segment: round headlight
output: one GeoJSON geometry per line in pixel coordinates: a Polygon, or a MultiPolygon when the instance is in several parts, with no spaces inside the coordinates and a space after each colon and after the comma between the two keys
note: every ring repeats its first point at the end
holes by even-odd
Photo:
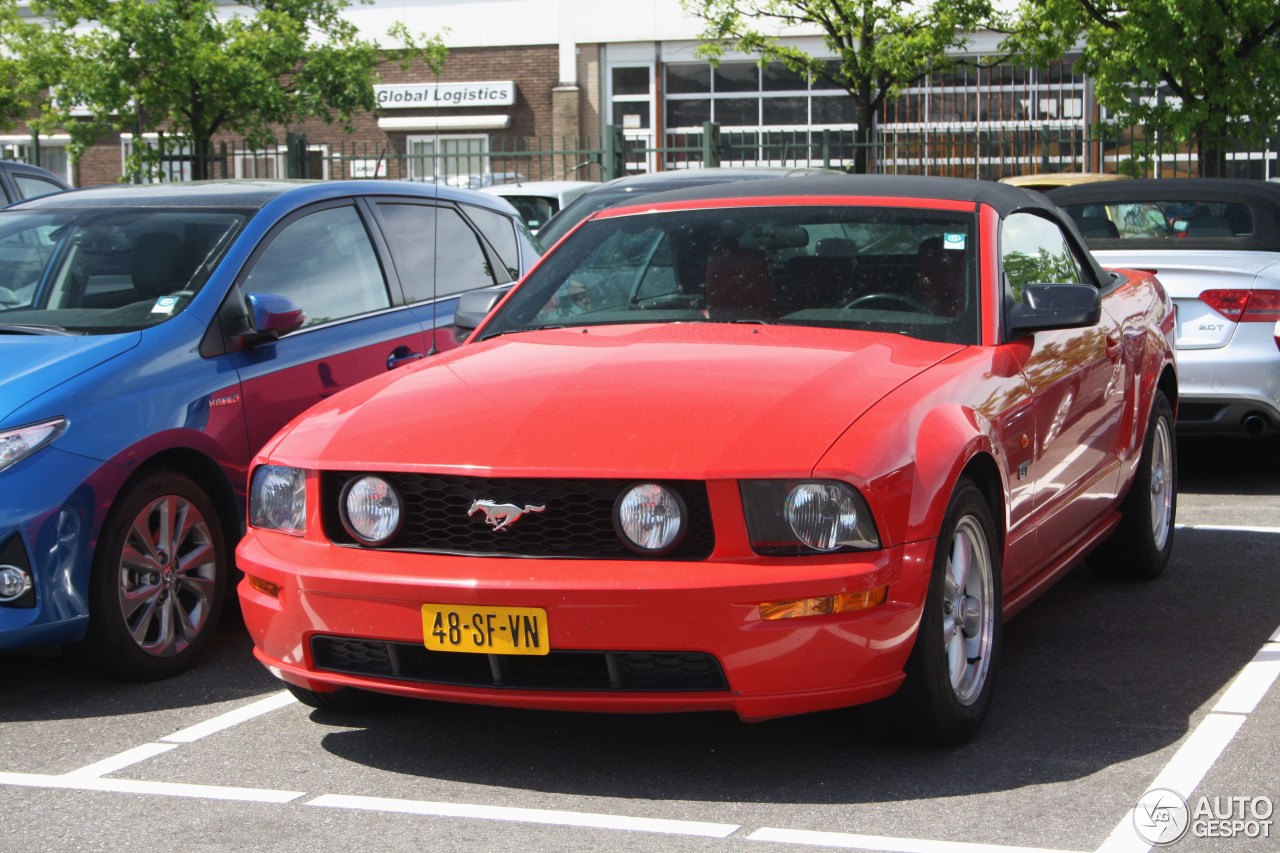
{"type": "Polygon", "coordinates": [[[683,502],[679,495],[658,484],[646,483],[634,486],[627,490],[618,501],[615,508],[615,518],[618,529],[628,544],[637,550],[647,553],[661,553],[675,547],[683,536],[685,525],[685,510],[683,502]]]}
{"type": "Polygon", "coordinates": [[[344,509],[343,520],[349,533],[363,543],[374,545],[384,544],[397,533],[401,525],[403,504],[401,497],[387,481],[375,476],[365,476],[348,484],[344,492],[342,503],[344,509]]]}
{"type": "Polygon", "coordinates": [[[809,547],[819,551],[833,551],[850,541],[858,539],[858,502],[851,492],[837,484],[825,483],[804,483],[794,487],[788,495],[785,504],[785,515],[793,531],[799,540],[809,547]]]}

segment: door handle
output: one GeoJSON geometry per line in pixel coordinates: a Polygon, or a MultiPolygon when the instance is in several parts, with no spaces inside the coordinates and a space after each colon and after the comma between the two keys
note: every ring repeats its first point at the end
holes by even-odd
{"type": "Polygon", "coordinates": [[[394,350],[389,356],[386,363],[387,369],[390,370],[407,363],[419,360],[424,357],[422,353],[412,351],[406,346],[401,345],[394,350]]]}
{"type": "Polygon", "coordinates": [[[1113,360],[1117,360],[1120,356],[1122,352],[1122,345],[1121,341],[1109,335],[1106,340],[1106,354],[1109,359],[1113,360]]]}

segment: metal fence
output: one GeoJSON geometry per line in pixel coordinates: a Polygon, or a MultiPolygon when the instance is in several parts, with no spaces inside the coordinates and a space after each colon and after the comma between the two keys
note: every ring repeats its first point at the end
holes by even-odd
{"type": "MultiPolygon", "coordinates": [[[[1194,148],[1135,130],[1109,136],[1077,127],[945,127],[921,125],[882,125],[869,143],[858,143],[853,130],[806,129],[770,130],[727,128],[708,123],[699,128],[656,136],[610,127],[599,137],[530,138],[497,134],[484,137],[418,137],[381,144],[315,142],[291,133],[281,144],[251,148],[228,140],[216,143],[201,171],[189,145],[179,138],[165,136],[151,146],[139,171],[123,179],[143,181],[184,181],[202,173],[211,178],[408,179],[475,187],[504,182],[570,179],[601,180],[648,171],[719,166],[820,167],[850,171],[861,148],[872,172],[992,179],[1021,174],[1055,172],[1118,172],[1135,176],[1184,177],[1200,174],[1199,158],[1194,148]]],[[[1273,139],[1252,149],[1228,140],[1214,146],[1221,156],[1219,172],[1225,176],[1257,178],[1280,177],[1280,158],[1273,139]]]]}

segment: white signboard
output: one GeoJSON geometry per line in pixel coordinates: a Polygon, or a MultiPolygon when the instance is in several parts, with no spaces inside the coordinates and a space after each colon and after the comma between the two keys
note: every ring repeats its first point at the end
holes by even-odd
{"type": "Polygon", "coordinates": [[[515,105],[516,93],[514,81],[429,84],[393,84],[375,85],[375,91],[379,104],[383,109],[485,107],[515,105]]]}
{"type": "Polygon", "coordinates": [[[386,161],[381,159],[355,159],[347,161],[349,178],[385,178],[387,174],[386,161]]]}

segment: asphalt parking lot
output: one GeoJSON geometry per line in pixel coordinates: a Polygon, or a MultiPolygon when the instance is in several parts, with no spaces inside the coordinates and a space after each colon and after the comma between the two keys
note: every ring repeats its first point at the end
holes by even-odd
{"type": "Polygon", "coordinates": [[[1158,833],[1173,801],[1143,797],[1152,788],[1184,796],[1188,831],[1169,850],[1280,850],[1269,806],[1280,799],[1280,686],[1280,441],[1180,441],[1182,480],[1174,558],[1167,575],[1152,584],[1100,583],[1082,566],[1007,625],[1000,687],[991,716],[977,740],[956,750],[904,746],[878,736],[875,708],[748,724],[724,715],[634,716],[573,715],[395,701],[379,713],[340,716],[299,706],[250,656],[250,644],[235,616],[224,625],[210,654],[192,671],[166,682],[125,684],[96,679],[63,658],[0,654],[0,805],[8,816],[0,850],[252,849],[281,850],[743,850],[815,848],[972,853],[1008,850],[1151,850],[1134,823],[1158,833]]]}

